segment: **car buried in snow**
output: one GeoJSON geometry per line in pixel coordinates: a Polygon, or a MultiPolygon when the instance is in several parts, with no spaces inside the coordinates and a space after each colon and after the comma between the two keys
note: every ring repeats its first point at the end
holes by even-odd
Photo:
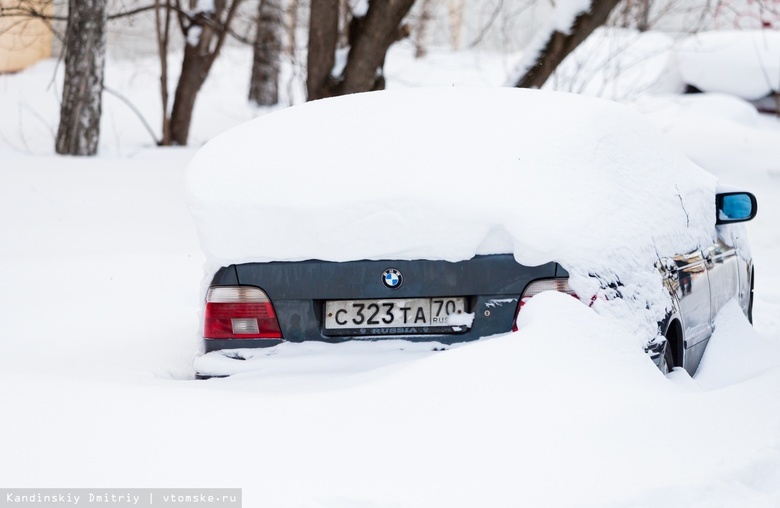
{"type": "MultiPolygon", "coordinates": [[[[750,317],[753,291],[753,266],[743,224],[757,214],[756,197],[745,191],[724,191],[716,179],[669,146],[660,133],[629,107],[572,94],[516,89],[417,89],[368,93],[316,101],[261,117],[219,136],[198,151],[188,170],[188,197],[208,261],[202,333],[206,354],[239,361],[245,351],[289,342],[399,339],[448,345],[514,331],[522,304],[539,292],[551,290],[572,294],[597,312],[635,321],[650,358],[665,372],[678,365],[694,374],[710,336],[718,311],[733,298],[750,317]]],[[[231,373],[214,371],[201,362],[195,367],[203,377],[231,373]]]]}

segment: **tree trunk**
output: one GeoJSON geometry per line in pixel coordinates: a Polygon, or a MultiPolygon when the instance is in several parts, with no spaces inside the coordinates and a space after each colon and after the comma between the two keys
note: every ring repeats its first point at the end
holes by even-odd
{"type": "Polygon", "coordinates": [[[402,21],[413,5],[414,0],[386,0],[381,2],[371,2],[368,12],[360,24],[358,33],[350,38],[354,41],[351,46],[347,63],[344,71],[340,94],[347,94],[368,91],[379,88],[384,88],[384,80],[382,73],[386,54],[391,44],[408,34],[408,28],[399,28],[402,21]]]}
{"type": "Polygon", "coordinates": [[[307,90],[308,100],[315,100],[333,95],[332,90],[334,85],[331,75],[335,60],[335,54],[339,33],[338,27],[339,17],[339,0],[312,0],[310,10],[309,37],[307,63],[307,90]]]}
{"type": "Polygon", "coordinates": [[[207,77],[209,72],[221,49],[238,6],[241,0],[215,0],[211,2],[200,2],[189,0],[192,8],[202,5],[211,10],[196,11],[187,18],[180,14],[180,22],[186,42],[180,77],[176,88],[170,120],[171,144],[187,145],[189,133],[196,97],[207,77]]]}
{"type": "Polygon", "coordinates": [[[465,0],[450,0],[448,8],[450,35],[450,41],[451,49],[456,50],[461,50],[461,45],[463,22],[463,15],[465,8],[465,0]]]}
{"type": "Polygon", "coordinates": [[[547,41],[533,63],[526,71],[524,75],[517,80],[515,87],[528,88],[540,88],[552,74],[560,63],[597,28],[605,23],[609,15],[620,0],[592,0],[591,9],[577,16],[568,34],[556,31],[551,32],[547,41]]]}
{"type": "Polygon", "coordinates": [[[415,58],[423,58],[427,53],[427,33],[430,22],[433,17],[433,0],[422,0],[422,3],[420,7],[420,13],[416,28],[414,32],[415,58]]]}
{"type": "Polygon", "coordinates": [[[107,19],[106,0],[69,0],[68,24],[65,45],[65,78],[62,97],[60,120],[55,147],[57,153],[71,155],[93,155],[97,153],[99,139],[106,43],[106,25],[107,19]]]}
{"type": "Polygon", "coordinates": [[[185,48],[181,74],[176,88],[170,122],[172,144],[187,145],[192,116],[197,95],[207,76],[212,63],[210,55],[202,53],[198,47],[187,44],[185,48]]]}
{"type": "Polygon", "coordinates": [[[651,28],[650,23],[650,12],[652,5],[650,0],[639,0],[639,11],[637,15],[637,29],[641,32],[646,32],[651,28]]]}
{"type": "Polygon", "coordinates": [[[290,0],[286,10],[287,18],[286,29],[287,37],[286,46],[284,52],[290,57],[293,62],[297,61],[297,50],[296,46],[297,38],[298,18],[299,0],[290,0]]]}
{"type": "Polygon", "coordinates": [[[340,76],[332,75],[339,32],[338,27],[339,0],[312,0],[309,43],[307,87],[309,100],[332,96],[361,92],[384,88],[384,79],[382,72],[387,51],[392,43],[410,34],[407,27],[400,24],[412,6],[415,0],[393,0],[371,1],[366,16],[351,19],[349,34],[349,51],[346,64],[340,76]]]}
{"type": "Polygon", "coordinates": [[[282,50],[283,14],[280,0],[261,0],[259,4],[256,37],[254,47],[254,53],[252,73],[249,92],[249,99],[261,106],[270,106],[278,103],[280,62],[282,50]]]}
{"type": "Polygon", "coordinates": [[[168,88],[168,52],[170,33],[171,12],[170,7],[170,0],[165,0],[164,6],[160,4],[160,0],[155,0],[155,23],[161,71],[160,82],[161,98],[163,115],[162,116],[162,139],[157,142],[160,145],[166,146],[171,144],[171,122],[168,113],[168,105],[169,101],[168,88]],[[160,12],[164,9],[164,15],[160,12]]]}

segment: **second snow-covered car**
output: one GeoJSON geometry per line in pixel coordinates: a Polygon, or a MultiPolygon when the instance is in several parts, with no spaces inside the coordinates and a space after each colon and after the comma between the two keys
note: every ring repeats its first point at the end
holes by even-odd
{"type": "Polygon", "coordinates": [[[318,101],[268,115],[226,133],[203,147],[191,164],[188,183],[191,204],[209,261],[203,327],[205,350],[240,359],[239,349],[273,346],[282,342],[402,339],[450,344],[513,331],[524,301],[543,290],[568,292],[600,312],[632,318],[645,336],[646,350],[663,371],[679,365],[694,373],[710,337],[717,312],[734,297],[749,316],[752,303],[753,267],[741,222],[754,218],[758,206],[752,194],[738,191],[722,192],[716,179],[672,149],[640,115],[618,104],[566,94],[512,89],[431,89],[371,93],[318,101]]]}

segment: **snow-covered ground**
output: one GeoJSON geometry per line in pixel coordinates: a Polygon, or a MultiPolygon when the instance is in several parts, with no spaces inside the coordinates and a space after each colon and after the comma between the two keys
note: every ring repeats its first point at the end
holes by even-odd
{"type": "MultiPolygon", "coordinates": [[[[618,324],[562,294],[537,295],[521,312],[520,332],[439,351],[400,344],[293,345],[257,354],[250,372],[224,379],[193,381],[192,361],[199,349],[197,334],[203,258],[184,196],[185,169],[200,143],[260,113],[244,104],[251,55],[237,52],[224,55],[197,101],[191,148],[155,148],[138,120],[118,100],[106,96],[101,155],[92,159],[53,156],[58,88],[53,60],[16,75],[0,76],[0,405],[2,412],[0,487],[242,487],[245,506],[424,506],[775,507],[780,505],[780,274],[780,121],[754,113],[743,101],[727,96],[642,96],[633,103],[693,160],[720,177],[723,183],[753,191],[759,198],[759,216],[748,225],[757,270],[754,329],[733,305],[723,312],[699,373],[693,379],[678,370],[665,379],[618,324]]],[[[414,61],[408,48],[398,47],[387,61],[390,87],[418,84],[501,85],[511,67],[502,56],[433,51],[429,59],[414,61]]],[[[109,61],[107,85],[128,96],[157,128],[158,105],[155,61],[109,61]]]]}

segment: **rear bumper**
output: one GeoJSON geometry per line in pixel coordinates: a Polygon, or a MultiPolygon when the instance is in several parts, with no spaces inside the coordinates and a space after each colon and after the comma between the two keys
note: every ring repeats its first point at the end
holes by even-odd
{"type": "Polygon", "coordinates": [[[519,299],[527,285],[534,280],[569,276],[556,262],[530,267],[519,265],[511,254],[481,256],[459,262],[424,260],[395,260],[330,262],[313,260],[296,262],[247,263],[221,268],[212,280],[212,286],[244,285],[258,287],[266,293],[273,304],[283,340],[245,339],[204,339],[206,352],[225,349],[264,348],[286,342],[319,341],[329,343],[340,343],[350,341],[373,341],[400,339],[411,342],[438,342],[449,344],[476,340],[483,337],[512,331],[519,299]],[[410,327],[366,330],[358,335],[342,336],[328,335],[323,329],[323,315],[326,300],[337,300],[448,297],[462,296],[467,298],[467,312],[475,314],[472,326],[465,331],[453,333],[427,333],[428,329],[410,327]],[[382,284],[382,273],[391,267],[403,273],[403,285],[390,289],[382,284]]]}
{"type": "Polygon", "coordinates": [[[264,348],[276,346],[284,342],[283,340],[273,339],[204,339],[205,352],[208,353],[215,351],[230,349],[259,348],[264,348]]]}
{"type": "MultiPolygon", "coordinates": [[[[284,340],[268,339],[204,339],[206,352],[228,349],[273,347],[283,342],[321,341],[327,343],[340,343],[351,341],[403,340],[411,342],[438,342],[444,344],[452,344],[476,340],[483,337],[512,331],[520,295],[513,296],[497,295],[472,298],[469,311],[475,315],[472,327],[463,332],[444,334],[426,333],[424,328],[406,327],[402,333],[383,333],[383,329],[367,329],[365,334],[345,336],[326,335],[323,331],[321,318],[323,301],[315,300],[284,300],[274,303],[284,340]]],[[[395,332],[403,329],[391,329],[395,332]]]]}

